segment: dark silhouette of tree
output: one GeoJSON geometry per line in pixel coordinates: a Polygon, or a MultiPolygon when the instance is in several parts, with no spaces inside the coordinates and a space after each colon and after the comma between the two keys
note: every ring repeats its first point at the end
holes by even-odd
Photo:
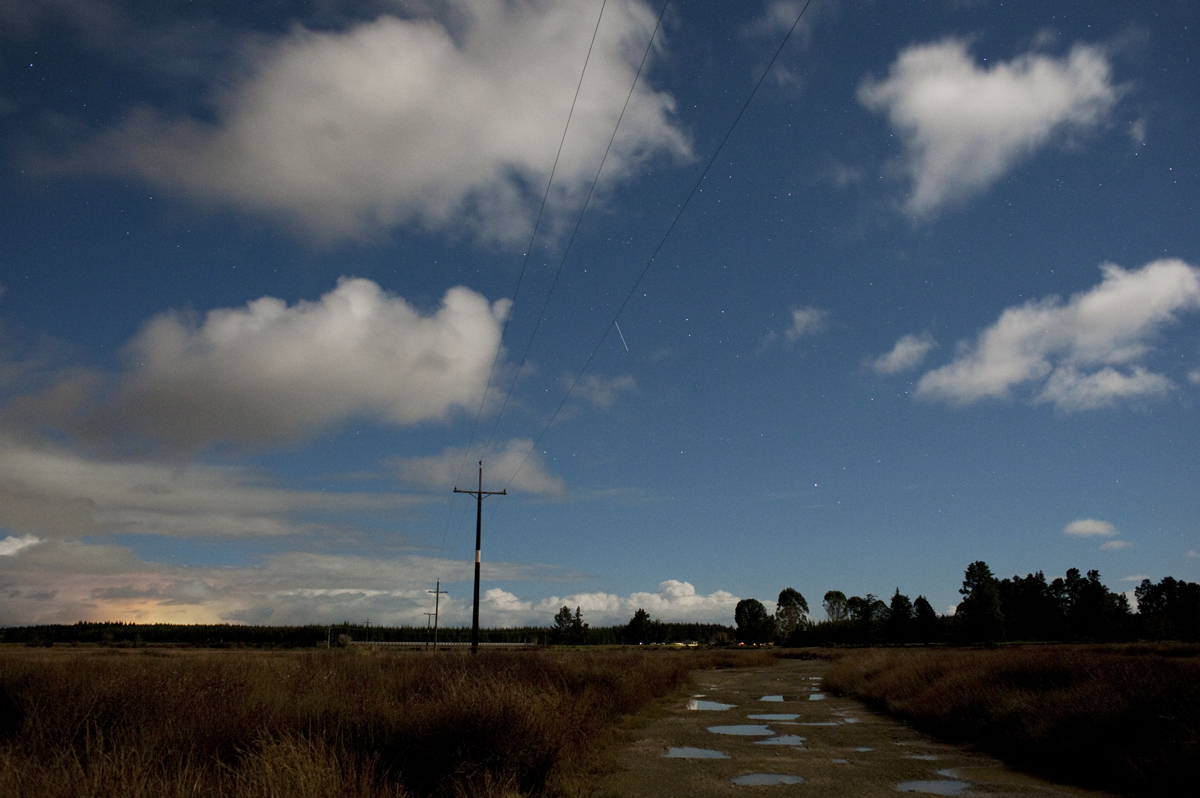
{"type": "Polygon", "coordinates": [[[1079,580],[1068,616],[1071,624],[1072,636],[1078,639],[1097,641],[1110,641],[1122,639],[1130,612],[1127,598],[1122,594],[1114,594],[1102,584],[1098,570],[1090,570],[1085,579],[1079,580]]]}
{"type": "Polygon", "coordinates": [[[644,609],[639,608],[624,629],[623,638],[625,643],[632,645],[655,643],[661,643],[665,641],[666,631],[663,623],[652,619],[644,609]]]}
{"type": "Polygon", "coordinates": [[[913,603],[912,640],[918,642],[927,643],[939,640],[942,636],[940,619],[929,602],[923,595],[919,595],[913,603]]]}
{"type": "Polygon", "coordinates": [[[779,594],[775,618],[777,635],[781,640],[785,640],[807,624],[809,608],[807,602],[801,593],[788,586],[779,594]]]}
{"type": "Polygon", "coordinates": [[[958,606],[956,613],[963,616],[963,630],[968,640],[976,642],[1002,641],[1004,633],[1004,619],[998,582],[985,562],[977,561],[970,564],[966,570],[962,586],[959,591],[964,597],[958,606]]]}
{"type": "Polygon", "coordinates": [[[912,602],[896,588],[890,603],[887,618],[884,624],[884,637],[889,642],[898,644],[908,642],[911,636],[914,613],[914,608],[912,602]]]}
{"type": "Polygon", "coordinates": [[[581,610],[578,606],[573,616],[568,606],[563,606],[554,617],[554,623],[550,633],[550,642],[556,644],[579,645],[583,644],[587,641],[589,625],[583,621],[581,610]]]}
{"type": "Polygon", "coordinates": [[[1068,636],[1065,609],[1046,580],[1042,570],[1023,578],[1016,576],[1001,581],[998,585],[1005,624],[1006,637],[1011,640],[1049,640],[1064,639],[1068,636]]]}
{"type": "Polygon", "coordinates": [[[736,636],[739,642],[749,645],[756,645],[768,642],[774,638],[775,628],[775,621],[766,611],[762,603],[755,599],[743,599],[735,606],[735,621],[737,625],[736,636]]]}
{"type": "Polygon", "coordinates": [[[1156,584],[1145,578],[1135,591],[1138,608],[1139,631],[1142,636],[1152,639],[1173,639],[1192,642],[1200,640],[1200,584],[1177,580],[1168,576],[1156,584]]]}
{"type": "Polygon", "coordinates": [[[827,592],[824,596],[823,606],[828,620],[835,623],[847,620],[848,616],[847,599],[844,593],[836,590],[832,590],[827,592]]]}
{"type": "Polygon", "coordinates": [[[851,622],[853,636],[856,642],[866,643],[873,642],[878,638],[880,627],[886,620],[888,608],[882,601],[869,592],[865,597],[851,596],[846,603],[848,615],[851,622]]]}

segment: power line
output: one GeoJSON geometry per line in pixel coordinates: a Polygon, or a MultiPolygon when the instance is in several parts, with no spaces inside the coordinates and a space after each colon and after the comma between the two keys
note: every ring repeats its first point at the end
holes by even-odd
{"type": "MultiPolygon", "coordinates": [[[[539,227],[547,204],[550,191],[580,92],[607,3],[607,0],[602,0],[601,6],[565,125],[534,225],[529,243],[526,248],[518,278],[513,294],[513,306],[516,303],[539,227]]],[[[501,325],[500,338],[474,423],[455,478],[455,483],[460,478],[471,448],[478,425],[486,404],[487,396],[499,361],[505,331],[512,316],[512,306],[510,306],[509,315],[501,325]]],[[[443,550],[451,522],[454,502],[452,498],[448,511],[447,520],[439,550],[443,550]]],[[[505,406],[508,400],[506,395],[505,406]]]]}
{"type": "Polygon", "coordinates": [[[597,170],[562,255],[553,280],[519,363],[492,428],[485,449],[491,444],[520,374],[521,370],[527,361],[535,337],[543,320],[582,222],[590,203],[615,139],[641,75],[655,40],[661,27],[665,12],[670,0],[664,0],[655,28],[648,41],[634,78],[597,170]]]}
{"type": "Polygon", "coordinates": [[[520,465],[514,472],[505,487],[510,486],[559,414],[617,321],[651,267],[722,150],[798,25],[812,0],[807,0],[765,68],[702,172],[684,201],[662,237],[654,248],[648,260],[626,296],[601,334],[599,339],[548,421],[533,443],[520,465]]]}

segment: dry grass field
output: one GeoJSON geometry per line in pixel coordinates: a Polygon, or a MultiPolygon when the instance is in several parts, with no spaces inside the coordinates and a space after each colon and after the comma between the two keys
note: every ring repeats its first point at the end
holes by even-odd
{"type": "Polygon", "coordinates": [[[464,653],[340,651],[294,652],[194,652],[140,649],[0,649],[0,794],[7,797],[82,796],[134,798],[204,796],[313,798],[320,797],[549,795],[577,793],[594,741],[624,716],[685,685],[693,668],[759,664],[770,656],[747,652],[596,651],[485,652],[474,658],[464,653]]]}
{"type": "Polygon", "coordinates": [[[825,676],[826,689],[859,698],[912,722],[918,728],[946,739],[969,743],[998,755],[1016,766],[1077,783],[1147,794],[1174,794],[1178,785],[1192,782],[1200,767],[1200,646],[1061,646],[1049,645],[990,649],[866,649],[845,654],[825,676]]]}

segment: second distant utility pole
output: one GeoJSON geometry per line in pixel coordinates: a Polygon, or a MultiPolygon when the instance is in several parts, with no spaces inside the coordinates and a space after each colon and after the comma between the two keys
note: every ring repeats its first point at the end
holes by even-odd
{"type": "Polygon", "coordinates": [[[479,475],[478,490],[473,491],[454,488],[454,493],[465,493],[477,496],[476,546],[475,553],[473,620],[471,643],[472,654],[477,654],[479,642],[479,613],[480,591],[481,549],[481,533],[482,499],[488,495],[506,495],[506,489],[498,492],[482,490],[482,461],[479,461],[479,475]]]}
{"type": "Polygon", "coordinates": [[[437,582],[435,591],[427,591],[435,594],[435,611],[432,615],[434,620],[433,631],[434,631],[433,644],[433,648],[436,652],[438,639],[438,614],[440,602],[440,595],[449,593],[440,590],[440,578],[437,582]]]}

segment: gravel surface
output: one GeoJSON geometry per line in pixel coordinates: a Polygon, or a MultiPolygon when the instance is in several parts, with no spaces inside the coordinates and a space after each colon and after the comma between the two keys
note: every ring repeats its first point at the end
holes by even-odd
{"type": "Polygon", "coordinates": [[[636,740],[616,753],[617,770],[598,778],[596,793],[601,798],[650,798],[765,795],[823,797],[921,795],[996,796],[1074,796],[1099,798],[1113,794],[1060,785],[1008,769],[995,759],[924,735],[899,721],[871,711],[859,702],[822,692],[819,679],[830,665],[823,661],[784,660],[774,667],[697,672],[695,693],[645,717],[645,724],[633,732],[636,740]],[[709,703],[732,705],[729,709],[688,709],[709,703]]]}

